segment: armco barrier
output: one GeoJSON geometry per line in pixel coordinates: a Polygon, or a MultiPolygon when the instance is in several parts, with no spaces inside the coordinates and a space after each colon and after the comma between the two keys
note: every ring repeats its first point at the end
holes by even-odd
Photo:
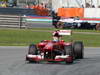
{"type": "Polygon", "coordinates": [[[11,27],[9,28],[13,27],[17,27],[20,28],[25,27],[25,20],[23,21],[24,18],[26,18],[22,16],[25,15],[31,14],[35,15],[36,14],[34,9],[20,8],[0,8],[0,27],[11,27]]]}
{"type": "Polygon", "coordinates": [[[0,27],[6,27],[13,28],[11,27],[16,28],[16,27],[19,28],[25,27],[25,22],[23,20],[24,17],[20,15],[9,15],[5,14],[7,15],[0,15],[0,27]]]}
{"type": "Polygon", "coordinates": [[[30,9],[22,8],[0,8],[0,14],[9,14],[13,15],[11,14],[18,15],[31,14],[36,14],[34,9],[30,9]]]}

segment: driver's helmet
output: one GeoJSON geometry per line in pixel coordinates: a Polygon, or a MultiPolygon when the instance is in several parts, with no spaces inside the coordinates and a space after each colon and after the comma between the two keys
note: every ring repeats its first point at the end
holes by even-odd
{"type": "Polygon", "coordinates": [[[55,30],[57,31],[54,31],[52,35],[53,35],[53,41],[59,41],[59,38],[62,36],[59,34],[59,30],[55,30]]]}
{"type": "Polygon", "coordinates": [[[60,37],[59,32],[59,30],[57,30],[53,32],[53,36],[56,37],[60,37]]]}

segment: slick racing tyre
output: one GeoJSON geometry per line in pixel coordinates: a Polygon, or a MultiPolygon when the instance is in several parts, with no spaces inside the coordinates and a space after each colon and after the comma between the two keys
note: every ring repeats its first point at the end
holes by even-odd
{"type": "Polygon", "coordinates": [[[100,30],[100,24],[97,24],[96,26],[96,30],[100,30]]]}
{"type": "MultiPolygon", "coordinates": [[[[28,55],[37,55],[38,53],[38,51],[36,45],[32,44],[29,46],[28,55]]],[[[29,61],[29,63],[37,63],[37,61],[35,61],[32,59],[28,57],[27,56],[26,54],[26,61],[29,61]]]]}
{"type": "Polygon", "coordinates": [[[36,45],[32,44],[29,46],[29,49],[28,54],[37,55],[37,49],[36,45]]]}
{"type": "Polygon", "coordinates": [[[75,57],[75,59],[83,59],[84,55],[83,51],[84,47],[82,42],[78,41],[80,42],[75,42],[73,46],[74,53],[75,57]]]}
{"type": "Polygon", "coordinates": [[[63,54],[68,55],[69,55],[66,60],[66,64],[70,64],[73,63],[73,55],[72,46],[70,45],[68,46],[66,46],[64,47],[65,53],[63,54]]]}

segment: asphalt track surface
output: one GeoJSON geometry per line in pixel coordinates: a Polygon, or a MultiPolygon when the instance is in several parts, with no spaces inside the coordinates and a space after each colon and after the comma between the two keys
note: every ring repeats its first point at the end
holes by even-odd
{"type": "Polygon", "coordinates": [[[53,23],[43,23],[40,22],[36,23],[28,23],[25,25],[29,28],[54,28],[52,24],[53,23]]]}
{"type": "Polygon", "coordinates": [[[84,59],[80,60],[75,60],[73,64],[57,63],[38,63],[40,64],[29,63],[25,62],[25,57],[27,53],[28,47],[5,47],[1,46],[0,49],[0,75],[100,75],[100,48],[85,48],[84,53],[84,57],[85,55],[84,59]]]}

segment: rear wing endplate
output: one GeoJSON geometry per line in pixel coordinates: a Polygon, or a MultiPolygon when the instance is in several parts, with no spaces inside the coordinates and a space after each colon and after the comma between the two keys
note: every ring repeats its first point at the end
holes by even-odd
{"type": "Polygon", "coordinates": [[[62,35],[72,35],[72,30],[59,30],[59,34],[62,35]]]}

